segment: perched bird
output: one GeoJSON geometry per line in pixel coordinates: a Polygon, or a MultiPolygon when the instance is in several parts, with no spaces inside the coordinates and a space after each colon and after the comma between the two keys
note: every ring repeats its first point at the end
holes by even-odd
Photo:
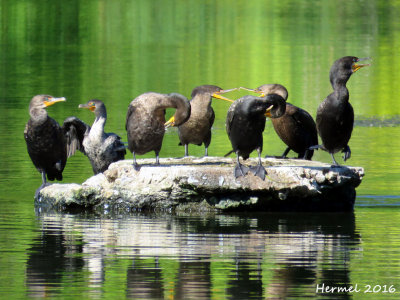
{"type": "MultiPolygon", "coordinates": [[[[312,146],[318,144],[318,136],[315,122],[308,112],[296,106],[286,102],[286,109],[284,115],[278,118],[272,118],[271,121],[276,132],[283,142],[288,146],[282,155],[285,159],[290,150],[298,153],[298,158],[301,158],[311,160],[314,151],[309,149],[312,146]]],[[[288,97],[288,91],[283,85],[277,84],[265,84],[251,91],[253,91],[263,95],[274,94],[278,94],[286,101],[288,97]]],[[[250,89],[244,88],[247,90],[252,90],[250,89]]]]}
{"type": "Polygon", "coordinates": [[[316,149],[320,148],[330,153],[334,164],[338,165],[333,154],[342,150],[344,154],[343,158],[345,162],[352,155],[348,143],[352,134],[354,119],[354,113],[353,108],[349,102],[349,92],[346,86],[348,80],[352,74],[361,68],[370,64],[358,64],[358,62],[369,58],[359,58],[351,56],[346,56],[335,61],[330,70],[330,81],[334,91],[319,105],[317,112],[316,121],[317,129],[323,144],[311,147],[311,149],[316,149]]]}
{"type": "Polygon", "coordinates": [[[237,164],[234,170],[235,178],[246,175],[249,170],[248,168],[240,164],[239,157],[240,155],[245,161],[253,150],[258,150],[259,163],[256,167],[252,167],[251,170],[254,174],[264,180],[266,172],[261,162],[261,155],[263,143],[263,132],[265,127],[266,117],[277,118],[283,115],[285,111],[285,100],[280,96],[276,94],[270,94],[263,98],[247,95],[235,101],[230,107],[227,114],[226,123],[226,130],[232,145],[233,150],[229,152],[226,156],[235,151],[237,158],[237,164]]]}
{"type": "Polygon", "coordinates": [[[42,176],[42,184],[38,190],[39,190],[47,184],[46,178],[51,181],[56,180],[62,180],[62,173],[66,164],[67,158],[75,153],[81,146],[76,138],[74,126],[65,124],[61,127],[55,120],[48,116],[46,109],[49,106],[62,101],[67,101],[64,97],[58,98],[48,95],[36,95],[30,100],[29,110],[30,118],[24,130],[24,137],[26,142],[28,153],[33,163],[42,176]]]}
{"type": "MultiPolygon", "coordinates": [[[[234,89],[224,90],[217,86],[213,85],[203,85],[194,88],[191,94],[192,99],[190,100],[191,110],[190,118],[184,123],[178,127],[178,133],[180,141],[179,145],[184,145],[185,149],[185,156],[188,156],[188,144],[193,144],[201,146],[204,142],[205,150],[205,156],[208,156],[208,147],[211,141],[211,128],[214,122],[215,114],[211,105],[213,97],[225,100],[226,98],[220,96],[219,94],[232,91],[234,89]]],[[[166,123],[169,124],[170,120],[166,123]]]]}
{"type": "Polygon", "coordinates": [[[119,136],[114,133],[104,133],[104,127],[107,120],[107,114],[105,104],[100,100],[94,99],[89,101],[85,104],[80,104],[78,108],[84,108],[92,111],[95,115],[95,119],[91,127],[87,125],[77,118],[73,117],[68,118],[65,122],[76,125],[79,140],[83,147],[82,152],[88,157],[91,163],[94,174],[98,174],[107,170],[110,164],[119,160],[123,160],[126,153],[125,147],[119,136]]]}
{"type": "Polygon", "coordinates": [[[176,93],[166,94],[161,94],[152,92],[148,92],[141,95],[134,99],[129,105],[126,120],[126,126],[129,150],[133,153],[134,163],[135,169],[139,169],[135,154],[144,154],[151,151],[155,151],[156,157],[156,164],[159,164],[159,153],[161,149],[163,138],[165,131],[165,108],[176,108],[174,116],[167,125],[178,126],[187,121],[190,116],[191,110],[190,104],[187,98],[182,95],[176,93]]]}

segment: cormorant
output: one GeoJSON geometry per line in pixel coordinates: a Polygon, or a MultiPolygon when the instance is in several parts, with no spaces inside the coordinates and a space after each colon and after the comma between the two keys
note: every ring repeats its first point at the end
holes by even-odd
{"type": "Polygon", "coordinates": [[[330,81],[334,91],[320,104],[317,111],[316,120],[317,129],[322,141],[321,145],[311,147],[311,149],[316,149],[320,148],[330,153],[334,164],[338,165],[333,154],[342,150],[344,154],[343,158],[345,162],[352,155],[348,143],[352,134],[354,119],[354,113],[353,108],[349,102],[349,92],[346,86],[348,80],[352,74],[361,68],[370,64],[358,64],[358,62],[369,58],[359,58],[351,56],[346,56],[335,61],[330,70],[330,81]]]}
{"type": "Polygon", "coordinates": [[[248,168],[240,164],[239,157],[240,155],[245,161],[249,156],[254,149],[258,151],[259,162],[257,166],[251,168],[252,172],[257,176],[264,180],[266,172],[261,162],[261,155],[263,143],[263,131],[265,127],[266,117],[275,118],[282,116],[285,111],[285,102],[283,98],[276,94],[271,94],[263,98],[247,95],[235,101],[230,107],[227,114],[226,123],[226,129],[233,148],[228,154],[235,152],[237,157],[237,164],[234,170],[235,178],[246,175],[249,170],[248,168]]]}
{"type": "MultiPolygon", "coordinates": [[[[204,142],[205,150],[205,156],[208,156],[208,147],[211,141],[211,128],[214,122],[215,114],[211,105],[213,97],[225,100],[227,99],[218,94],[229,92],[236,89],[224,90],[216,85],[203,85],[194,88],[191,94],[192,99],[190,100],[191,110],[190,118],[184,123],[178,127],[178,133],[180,141],[179,145],[185,145],[185,156],[188,156],[188,144],[193,144],[201,146],[204,142]]],[[[171,121],[170,119],[167,124],[171,121]]]]}
{"type": "Polygon", "coordinates": [[[187,98],[182,95],[176,93],[166,94],[161,94],[153,92],[148,92],[139,96],[132,101],[129,106],[126,118],[126,126],[129,150],[133,153],[134,165],[135,169],[139,169],[135,154],[144,154],[150,151],[155,151],[156,157],[156,164],[159,164],[159,153],[161,149],[163,138],[165,131],[165,108],[176,108],[174,116],[168,125],[178,126],[185,122],[190,116],[191,111],[190,104],[187,98]]]}
{"type": "MultiPolygon", "coordinates": [[[[107,114],[105,104],[100,100],[94,99],[89,101],[85,104],[80,104],[78,108],[85,108],[95,113],[95,119],[91,127],[87,125],[80,128],[85,129],[83,136],[82,134],[82,130],[80,136],[84,137],[80,141],[83,146],[83,153],[87,155],[91,163],[94,174],[98,174],[107,170],[110,164],[119,160],[123,160],[126,153],[125,147],[119,136],[114,133],[105,133],[104,128],[107,118],[107,114]]],[[[79,122],[83,122],[78,119],[75,119],[79,122]]]]}
{"type": "MultiPolygon", "coordinates": [[[[282,158],[286,158],[287,154],[291,150],[298,153],[298,158],[301,158],[311,160],[314,151],[309,149],[312,146],[318,144],[318,136],[315,122],[309,113],[303,109],[289,103],[286,103],[286,109],[284,115],[278,118],[272,118],[271,121],[276,132],[283,142],[288,146],[282,155],[282,158]]],[[[288,91],[283,85],[277,84],[265,84],[251,91],[253,91],[263,95],[274,94],[278,94],[286,101],[288,97],[288,91]]],[[[250,89],[244,88],[247,90],[252,90],[250,89]]]]}
{"type": "Polygon", "coordinates": [[[62,180],[62,174],[68,157],[74,154],[74,152],[82,146],[76,138],[75,132],[76,128],[70,124],[64,122],[62,127],[53,119],[49,117],[46,108],[54,104],[62,101],[66,101],[65,97],[58,98],[48,95],[36,95],[31,99],[29,107],[30,118],[24,130],[24,136],[27,146],[28,153],[33,163],[42,176],[42,184],[38,190],[46,185],[46,178],[51,181],[56,180],[62,180]]]}

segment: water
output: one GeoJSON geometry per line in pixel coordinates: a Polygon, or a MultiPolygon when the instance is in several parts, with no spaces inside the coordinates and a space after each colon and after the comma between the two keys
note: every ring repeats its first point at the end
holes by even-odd
{"type": "MultiPolygon", "coordinates": [[[[0,298],[23,299],[29,297],[72,298],[227,299],[305,299],[398,299],[400,269],[399,258],[400,168],[399,83],[400,9],[397,1],[234,1],[144,1],[34,1],[0,0],[0,203],[0,298]],[[37,211],[33,204],[33,195],[41,180],[26,151],[23,132],[28,116],[28,104],[32,96],[41,93],[67,97],[67,102],[54,105],[48,109],[50,115],[60,122],[72,114],[89,123],[93,121],[92,113],[77,109],[78,105],[92,98],[103,99],[108,109],[107,131],[115,132],[126,140],[124,124],[128,104],[136,96],[146,91],[178,92],[188,96],[195,85],[216,84],[226,89],[239,86],[254,87],[267,83],[282,83],[289,91],[288,101],[305,109],[314,117],[318,105],[331,91],[328,74],[332,62],[345,54],[372,58],[372,65],[357,72],[348,82],[351,101],[357,115],[351,143],[352,155],[348,165],[365,167],[365,178],[358,188],[355,212],[350,214],[232,214],[193,216],[185,215],[132,214],[120,215],[67,214],[37,211]],[[339,287],[357,287],[361,291],[345,293],[315,293],[322,284],[339,287]]],[[[209,154],[222,156],[230,150],[224,123],[229,103],[213,100],[216,117],[209,154]]],[[[79,153],[68,161],[64,174],[64,182],[82,182],[93,174],[87,158],[79,153]]],[[[274,132],[271,124],[267,123],[264,138],[264,154],[280,155],[285,147],[274,132]]],[[[184,155],[184,147],[179,147],[176,129],[166,134],[160,155],[164,157],[184,155]]],[[[332,161],[327,153],[318,151],[313,159],[325,162],[332,161]]],[[[202,156],[204,148],[190,145],[190,154],[202,156]]],[[[226,96],[237,99],[245,92],[234,92],[226,96]]],[[[152,152],[143,157],[155,157],[152,152]]]]}

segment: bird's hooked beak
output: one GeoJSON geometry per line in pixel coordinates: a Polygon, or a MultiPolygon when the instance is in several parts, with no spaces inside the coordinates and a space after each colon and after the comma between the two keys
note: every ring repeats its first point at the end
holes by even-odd
{"type": "Polygon", "coordinates": [[[53,97],[49,97],[44,101],[43,102],[46,107],[47,107],[52,105],[58,102],[66,101],[66,98],[64,97],[57,97],[59,98],[53,97]]]}
{"type": "Polygon", "coordinates": [[[231,88],[233,89],[221,90],[212,94],[212,97],[226,101],[230,102],[234,102],[234,100],[229,99],[220,95],[221,94],[227,93],[233,91],[237,90],[239,88],[231,88]]]}
{"type": "Polygon", "coordinates": [[[358,62],[371,59],[372,58],[367,57],[365,58],[359,58],[356,63],[355,61],[352,66],[352,70],[353,74],[355,72],[363,67],[368,66],[370,66],[370,64],[358,64],[358,62]]]}
{"type": "Polygon", "coordinates": [[[268,107],[264,115],[265,116],[271,118],[271,111],[273,107],[273,105],[270,105],[272,106],[268,107]]]}
{"type": "Polygon", "coordinates": [[[261,97],[265,97],[265,94],[261,91],[257,89],[253,89],[244,87],[239,87],[239,89],[241,89],[253,92],[261,95],[259,96],[261,97]]]}
{"type": "Polygon", "coordinates": [[[96,108],[94,103],[88,103],[86,104],[79,104],[78,108],[84,108],[89,110],[93,112],[95,109],[96,108]]]}
{"type": "Polygon", "coordinates": [[[166,129],[170,127],[176,126],[175,125],[175,117],[173,116],[164,124],[165,128],[166,129]]]}

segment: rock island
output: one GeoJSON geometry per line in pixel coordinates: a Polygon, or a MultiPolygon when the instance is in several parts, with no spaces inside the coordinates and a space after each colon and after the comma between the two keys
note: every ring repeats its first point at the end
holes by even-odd
{"type": "MultiPolygon", "coordinates": [[[[154,165],[154,159],[145,159],[137,160],[141,170],[135,170],[132,159],[115,162],[104,172],[91,177],[81,184],[51,184],[41,190],[35,200],[36,206],[60,210],[76,209],[103,212],[127,212],[140,210],[163,211],[215,212],[224,211],[353,211],[356,189],[365,174],[362,167],[332,166],[321,162],[296,159],[285,159],[265,158],[261,160],[268,173],[264,181],[250,173],[245,176],[235,178],[233,174],[235,159],[218,157],[185,157],[183,158],[160,158],[160,165],[154,165]]],[[[242,162],[246,165],[256,165],[258,161],[255,157],[242,162]]]]}

